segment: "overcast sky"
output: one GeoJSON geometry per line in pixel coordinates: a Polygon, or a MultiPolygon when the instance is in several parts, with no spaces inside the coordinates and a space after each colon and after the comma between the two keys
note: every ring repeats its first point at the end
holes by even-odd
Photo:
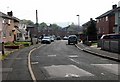
{"type": "Polygon", "coordinates": [[[76,15],[79,14],[80,16],[80,25],[81,25],[90,20],[90,18],[96,19],[95,18],[98,16],[106,12],[107,11],[112,9],[112,5],[117,4],[120,0],[0,0],[0,11],[4,13],[5,13],[12,10],[14,16],[20,19],[25,19],[32,20],[34,23],[36,19],[35,16],[35,11],[38,10],[38,17],[39,23],[43,22],[50,23],[58,23],[62,25],[62,24],[67,25],[71,24],[72,22],[76,24],[77,24],[78,19],[76,15]]]}

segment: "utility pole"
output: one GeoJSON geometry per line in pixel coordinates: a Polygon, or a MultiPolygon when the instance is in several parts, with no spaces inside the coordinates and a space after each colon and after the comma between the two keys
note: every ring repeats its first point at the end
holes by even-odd
{"type": "Polygon", "coordinates": [[[37,40],[36,44],[38,44],[38,35],[39,37],[38,32],[38,11],[36,9],[36,23],[37,35],[37,40]]]}

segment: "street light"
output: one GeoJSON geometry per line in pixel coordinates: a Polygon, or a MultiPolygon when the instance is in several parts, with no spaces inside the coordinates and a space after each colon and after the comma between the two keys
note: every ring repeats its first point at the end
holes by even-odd
{"type": "Polygon", "coordinates": [[[37,34],[37,40],[36,44],[38,44],[38,35],[39,37],[38,32],[38,11],[36,9],[36,22],[37,34]]]}
{"type": "Polygon", "coordinates": [[[79,15],[75,15],[78,17],[78,29],[80,25],[80,20],[79,15]]]}

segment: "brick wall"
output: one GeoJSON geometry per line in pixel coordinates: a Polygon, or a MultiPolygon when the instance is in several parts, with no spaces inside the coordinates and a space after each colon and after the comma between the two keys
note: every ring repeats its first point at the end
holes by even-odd
{"type": "Polygon", "coordinates": [[[98,30],[98,34],[108,34],[113,33],[113,29],[115,22],[115,16],[109,16],[107,21],[106,18],[106,17],[101,18],[99,22],[96,23],[96,26],[99,31],[98,30]]]}

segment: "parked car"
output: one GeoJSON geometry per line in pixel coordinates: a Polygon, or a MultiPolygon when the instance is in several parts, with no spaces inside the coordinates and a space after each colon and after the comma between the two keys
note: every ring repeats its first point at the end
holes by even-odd
{"type": "Polygon", "coordinates": [[[103,39],[120,39],[120,34],[105,34],[103,35],[102,35],[101,39],[100,37],[101,41],[103,39]]]}
{"type": "Polygon", "coordinates": [[[65,36],[64,35],[63,40],[68,40],[68,38],[69,37],[65,36]]]}
{"type": "Polygon", "coordinates": [[[75,35],[70,35],[68,38],[68,44],[73,43],[73,44],[77,44],[77,36],[75,35]]]}
{"type": "Polygon", "coordinates": [[[56,40],[61,40],[61,38],[62,37],[58,36],[57,35],[56,40]]]}
{"type": "Polygon", "coordinates": [[[102,36],[98,42],[98,47],[101,47],[102,45],[102,41],[105,40],[120,40],[120,34],[106,34],[102,35],[102,36]]]}
{"type": "Polygon", "coordinates": [[[42,40],[41,39],[41,43],[46,43],[50,44],[51,42],[51,37],[47,36],[44,36],[42,40]]]}
{"type": "Polygon", "coordinates": [[[55,42],[53,41],[55,40],[53,36],[51,36],[51,42],[55,42]]]}

